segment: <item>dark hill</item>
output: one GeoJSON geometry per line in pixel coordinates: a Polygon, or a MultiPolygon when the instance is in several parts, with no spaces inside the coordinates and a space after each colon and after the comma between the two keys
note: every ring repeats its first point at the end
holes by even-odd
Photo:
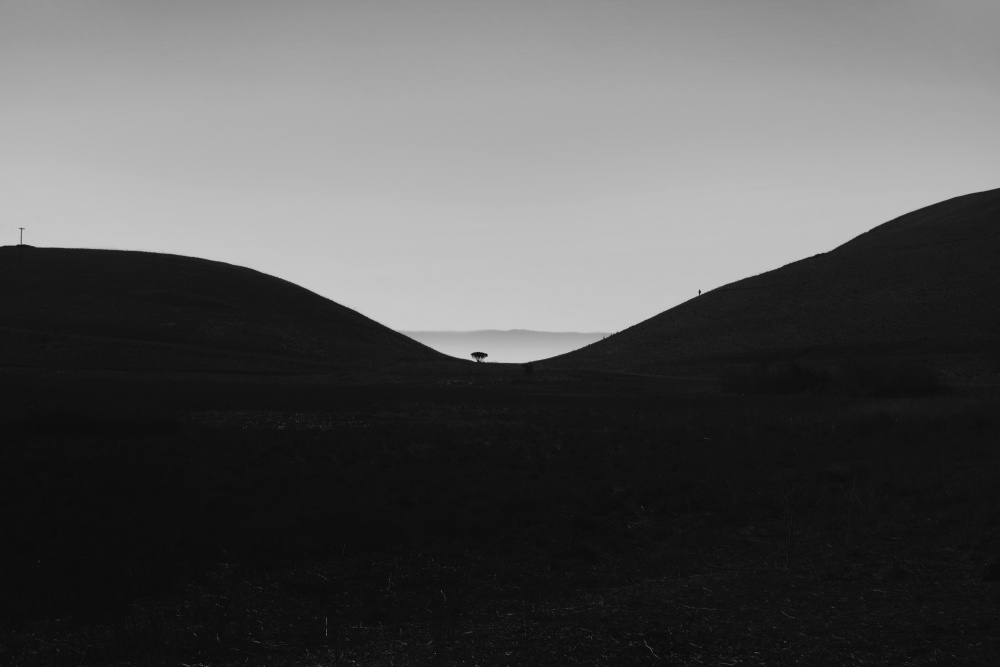
{"type": "Polygon", "coordinates": [[[1000,332],[1000,189],[950,199],[887,222],[835,249],[716,289],[653,317],[607,339],[545,362],[549,366],[679,374],[711,372],[735,363],[867,357],[918,357],[966,376],[995,369],[1000,332]]]}
{"type": "Polygon", "coordinates": [[[49,368],[242,372],[271,372],[317,370],[362,370],[400,363],[438,360],[446,357],[353,311],[296,285],[250,269],[197,258],[143,252],[10,246],[0,249],[0,365],[49,368]]]}

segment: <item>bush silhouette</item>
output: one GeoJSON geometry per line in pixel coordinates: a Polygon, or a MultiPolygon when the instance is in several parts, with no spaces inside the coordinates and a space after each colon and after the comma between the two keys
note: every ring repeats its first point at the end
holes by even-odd
{"type": "Polygon", "coordinates": [[[473,352],[471,355],[473,359],[477,362],[482,362],[489,354],[482,352],[473,352]]]}

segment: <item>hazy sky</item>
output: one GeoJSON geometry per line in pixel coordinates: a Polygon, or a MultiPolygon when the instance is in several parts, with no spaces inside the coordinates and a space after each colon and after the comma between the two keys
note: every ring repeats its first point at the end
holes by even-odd
{"type": "Polygon", "coordinates": [[[25,242],[40,246],[122,248],[192,255],[247,266],[293,281],[397,329],[620,330],[706,290],[831,248],[892,217],[948,197],[1000,186],[1000,3],[995,0],[741,0],[723,1],[455,0],[0,0],[0,243],[17,243],[17,227],[26,226],[25,242]]]}

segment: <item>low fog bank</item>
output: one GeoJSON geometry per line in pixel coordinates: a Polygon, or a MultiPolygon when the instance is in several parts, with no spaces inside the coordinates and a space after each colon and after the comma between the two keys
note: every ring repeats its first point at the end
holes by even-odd
{"type": "Polygon", "coordinates": [[[523,330],[485,330],[466,332],[444,331],[404,331],[400,332],[438,351],[458,358],[469,359],[472,352],[481,351],[489,355],[486,361],[509,363],[521,363],[543,359],[573,351],[599,340],[609,334],[599,332],[584,333],[576,332],[547,332],[523,330]]]}

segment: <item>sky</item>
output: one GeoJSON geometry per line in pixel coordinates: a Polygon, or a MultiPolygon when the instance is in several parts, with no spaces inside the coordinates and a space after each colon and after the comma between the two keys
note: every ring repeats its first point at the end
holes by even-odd
{"type": "Polygon", "coordinates": [[[0,244],[17,244],[20,226],[29,245],[130,249],[196,256],[246,266],[292,281],[398,330],[530,329],[556,331],[618,331],[714,288],[832,248],[893,217],[953,196],[1000,187],[1000,4],[994,0],[497,0],[0,0],[0,244]]]}

